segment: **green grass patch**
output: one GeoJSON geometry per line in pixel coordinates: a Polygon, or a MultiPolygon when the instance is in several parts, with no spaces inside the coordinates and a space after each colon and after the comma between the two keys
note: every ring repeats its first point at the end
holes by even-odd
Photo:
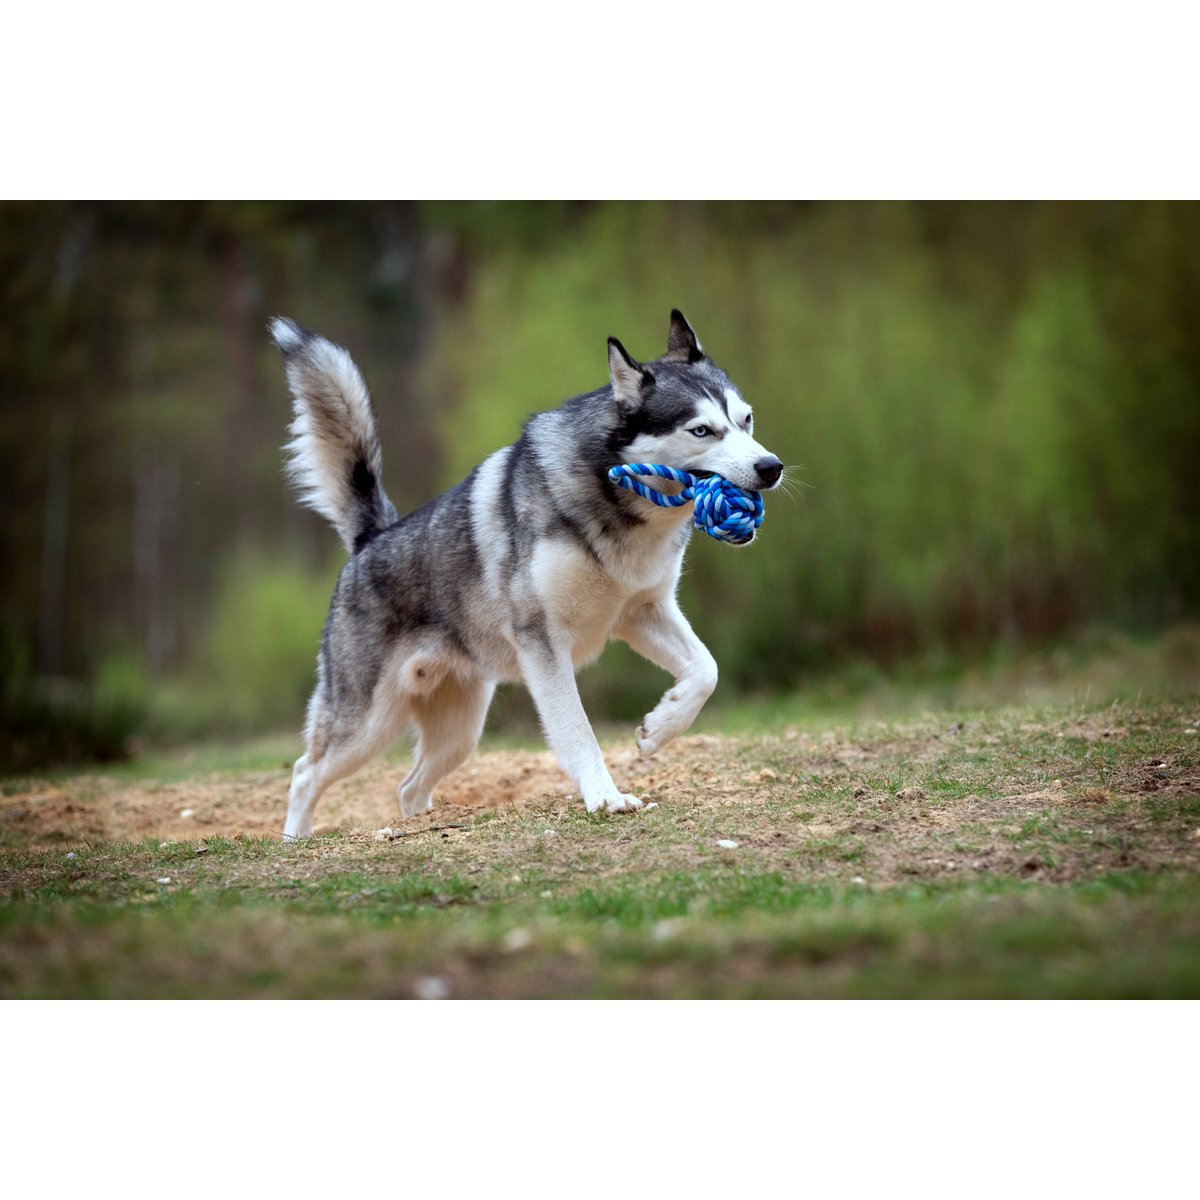
{"type": "Polygon", "coordinates": [[[11,896],[0,909],[0,989],[6,997],[411,996],[432,976],[459,996],[1068,997],[1186,997],[1200,993],[1200,881],[1124,872],[1053,890],[1015,883],[866,889],[808,884],[779,875],[712,870],[686,877],[675,874],[579,890],[548,902],[540,899],[538,879],[513,894],[464,878],[338,873],[311,882],[281,876],[267,889],[195,888],[184,893],[114,879],[103,898],[89,892],[86,905],[54,885],[11,896]]]}
{"type": "MultiPolygon", "coordinates": [[[[588,817],[579,801],[554,792],[490,809],[447,804],[393,842],[347,826],[298,847],[238,831],[238,822],[272,813],[287,791],[280,745],[269,741],[167,756],[98,773],[33,777],[0,799],[0,997],[888,997],[1196,997],[1200,991],[1200,695],[1090,703],[1035,701],[884,717],[834,714],[685,742],[658,763],[619,766],[629,787],[657,800],[657,808],[632,817],[588,817]],[[70,834],[71,823],[124,812],[173,831],[130,843],[70,834]]],[[[388,812],[394,783],[385,767],[362,787],[388,812]]],[[[497,776],[522,758],[491,750],[497,776]]]]}

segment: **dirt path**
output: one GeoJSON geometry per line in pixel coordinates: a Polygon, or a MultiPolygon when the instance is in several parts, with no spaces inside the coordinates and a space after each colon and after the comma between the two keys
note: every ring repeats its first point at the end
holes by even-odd
{"type": "MultiPolygon", "coordinates": [[[[1112,870],[1200,870],[1200,713],[1177,709],[1149,714],[1106,711],[1036,720],[1016,711],[949,726],[941,719],[816,732],[794,730],[742,738],[695,735],[680,739],[649,763],[628,744],[609,745],[604,752],[619,787],[662,805],[638,825],[639,854],[653,853],[680,870],[690,870],[718,839],[728,838],[752,852],[758,868],[832,879],[861,877],[879,883],[974,874],[1063,882],[1112,870]]],[[[34,784],[0,798],[0,832],[6,844],[37,850],[116,842],[191,842],[216,837],[278,837],[284,817],[290,770],[282,765],[273,770],[226,772],[174,784],[81,774],[59,784],[34,784]]],[[[482,752],[442,783],[432,814],[414,821],[401,820],[395,789],[408,763],[380,761],[330,789],[317,809],[317,849],[333,852],[338,842],[319,836],[339,828],[360,844],[386,826],[414,834],[434,826],[473,825],[489,809],[513,816],[507,853],[540,836],[544,823],[583,810],[549,752],[509,751],[482,752]],[[540,814],[537,822],[519,820],[526,811],[540,814]]],[[[599,874],[621,869],[619,847],[611,864],[596,861],[588,868],[599,874]]]]}
{"type": "MultiPolygon", "coordinates": [[[[84,773],[64,783],[37,784],[0,798],[0,821],[23,845],[36,849],[87,841],[193,840],[215,836],[274,836],[282,830],[291,768],[283,765],[278,770],[222,773],[183,782],[129,781],[84,773]]],[[[374,831],[386,826],[420,827],[421,823],[456,821],[485,810],[521,807],[536,799],[565,800],[570,796],[569,784],[549,752],[497,751],[477,754],[467,765],[448,776],[436,793],[434,813],[425,822],[402,822],[395,786],[408,770],[409,762],[378,761],[329,789],[318,806],[315,835],[338,829],[374,831]]],[[[720,746],[719,739],[700,735],[686,740],[655,764],[642,763],[633,749],[607,748],[605,757],[624,790],[647,793],[679,783],[688,775],[687,751],[707,753],[720,746]]]]}

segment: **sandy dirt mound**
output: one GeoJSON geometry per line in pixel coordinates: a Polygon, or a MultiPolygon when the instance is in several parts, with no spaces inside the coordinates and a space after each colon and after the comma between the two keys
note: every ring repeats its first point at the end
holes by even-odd
{"type": "MultiPolygon", "coordinates": [[[[176,783],[119,780],[96,775],[80,775],[63,784],[42,783],[0,798],[0,820],[32,849],[86,841],[194,840],[214,836],[276,836],[283,826],[291,768],[227,774],[176,783]]],[[[419,821],[403,821],[395,789],[409,768],[409,762],[378,761],[329,789],[317,808],[316,835],[338,829],[420,828],[425,824],[447,822],[484,810],[525,805],[540,798],[563,800],[572,795],[569,782],[549,752],[496,751],[480,754],[445,779],[435,795],[434,812],[419,821]]],[[[690,773],[678,759],[690,742],[696,750],[714,745],[719,740],[699,735],[679,743],[677,749],[653,763],[642,763],[634,749],[607,748],[606,759],[622,789],[642,793],[674,783],[690,773]]]]}

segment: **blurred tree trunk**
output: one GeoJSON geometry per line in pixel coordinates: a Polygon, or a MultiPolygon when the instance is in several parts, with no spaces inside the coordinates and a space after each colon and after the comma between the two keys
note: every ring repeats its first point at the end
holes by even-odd
{"type": "Polygon", "coordinates": [[[61,410],[53,421],[47,461],[42,556],[38,667],[42,674],[61,674],[65,663],[65,630],[69,502],[71,478],[71,435],[72,423],[69,411],[61,410]]]}
{"type": "Polygon", "coordinates": [[[142,643],[151,672],[161,673],[171,665],[178,641],[173,567],[179,527],[179,474],[177,461],[163,457],[157,449],[147,449],[140,455],[134,469],[134,524],[135,602],[142,643]]]}
{"type": "Polygon", "coordinates": [[[243,243],[234,233],[223,229],[217,237],[220,284],[220,304],[235,414],[250,413],[255,395],[254,351],[249,320],[254,308],[255,284],[247,267],[243,243]]]}

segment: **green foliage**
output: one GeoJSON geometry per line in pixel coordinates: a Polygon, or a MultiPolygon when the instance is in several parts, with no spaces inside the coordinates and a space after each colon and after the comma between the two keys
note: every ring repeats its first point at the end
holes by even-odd
{"type": "Polygon", "coordinates": [[[316,678],[316,660],[324,619],[336,576],[336,569],[316,573],[290,560],[244,552],[233,559],[221,577],[205,638],[183,678],[157,687],[154,710],[149,719],[149,732],[168,738],[192,737],[215,733],[247,734],[263,728],[299,727],[316,678]]]}
{"type": "Polygon", "coordinates": [[[238,720],[253,724],[296,721],[315,683],[315,665],[321,631],[337,571],[309,573],[293,562],[264,560],[253,554],[236,559],[228,570],[216,600],[207,640],[208,661],[218,688],[226,696],[229,714],[238,720]]]}
{"type": "MultiPolygon", "coordinates": [[[[389,494],[407,512],[517,436],[524,415],[606,382],[605,336],[615,334],[644,359],[664,351],[668,310],[679,305],[755,407],[762,440],[791,466],[792,492],[770,494],[760,541],[739,552],[698,538],[682,588],[684,606],[722,665],[722,696],[792,685],[821,671],[892,669],[915,657],[955,662],[1035,645],[1095,622],[1137,631],[1195,617],[1200,607],[1200,340],[1200,205],[1192,204],[555,204],[0,204],[0,459],[0,623],[7,635],[0,669],[8,727],[47,733],[23,733],[19,758],[119,752],[131,729],[163,737],[299,722],[331,576],[319,569],[336,543],[322,521],[297,507],[279,477],[288,398],[264,322],[283,311],[350,347],[376,396],[389,494]],[[146,675],[144,690],[113,700],[94,685],[116,646],[146,675]],[[239,555],[242,546],[270,547],[272,566],[239,555]]],[[[663,676],[627,653],[610,650],[581,686],[595,713],[628,720],[653,703],[663,676]]],[[[531,726],[528,704],[501,697],[498,719],[531,726]]]]}
{"type": "Polygon", "coordinates": [[[1200,231],[1196,208],[963,206],[950,210],[898,205],[823,206],[745,223],[740,207],[605,206],[548,249],[493,254],[480,264],[471,302],[443,321],[438,361],[463,394],[444,427],[448,481],[516,433],[524,413],[604,383],[604,335],[616,333],[643,359],[663,353],[667,311],[678,304],[756,408],[758,436],[790,465],[797,492],[770,495],[761,540],[745,552],[704,544],[693,549],[684,605],[718,656],[727,685],[787,683],[805,669],[864,652],[882,662],[944,647],[960,651],[1003,639],[1043,638],[1089,618],[1150,623],[1200,602],[1200,521],[1186,530],[1175,515],[1196,509],[1193,471],[1180,447],[1200,450],[1200,369],[1183,336],[1189,317],[1162,292],[1200,297],[1195,252],[1167,260],[1165,246],[1184,251],[1200,231]],[[1155,339],[1147,344],[1128,318],[1132,280],[1112,270],[1125,259],[1156,280],[1155,339]]]}
{"type": "Polygon", "coordinates": [[[32,677],[20,657],[7,654],[0,689],[0,771],[9,772],[41,767],[51,763],[124,760],[132,751],[134,734],[140,729],[146,716],[148,694],[146,677],[140,663],[131,656],[112,656],[104,660],[94,680],[87,685],[65,678],[32,677]]]}

